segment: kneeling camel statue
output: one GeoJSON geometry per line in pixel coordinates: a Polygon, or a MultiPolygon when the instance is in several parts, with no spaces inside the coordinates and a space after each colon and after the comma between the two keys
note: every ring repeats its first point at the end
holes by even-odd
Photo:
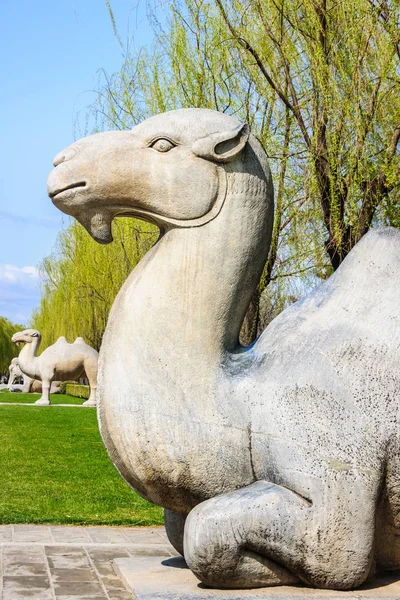
{"type": "Polygon", "coordinates": [[[25,375],[20,369],[19,364],[18,357],[14,357],[11,361],[9,368],[9,372],[8,387],[9,391],[14,391],[14,382],[16,378],[22,378],[23,381],[22,388],[17,388],[17,391],[21,391],[24,393],[30,392],[31,386],[33,380],[25,375]]]}
{"type": "Polygon", "coordinates": [[[213,587],[248,588],[302,582],[321,588],[350,589],[361,585],[373,570],[400,569],[400,439],[399,416],[400,384],[400,231],[389,228],[370,231],[353,249],[337,272],[322,286],[278,316],[251,347],[241,347],[238,340],[241,323],[267,257],[273,221],[273,187],[265,153],[246,125],[227,115],[201,109],[186,109],[155,116],[128,131],[103,132],[76,142],[58,155],[47,186],[54,205],[78,220],[99,243],[112,242],[111,221],[118,215],[137,217],[159,225],[161,237],[127,279],[112,307],[100,354],[99,415],[102,436],[111,457],[124,479],[144,497],[164,507],[167,535],[200,580],[213,587]]]}
{"type": "Polygon", "coordinates": [[[34,403],[45,406],[50,404],[50,390],[52,382],[59,381],[77,380],[85,372],[89,381],[90,389],[89,399],[82,404],[86,406],[96,406],[97,373],[98,367],[98,351],[86,344],[82,337],[77,338],[73,344],[69,344],[62,335],[55,343],[44,350],[40,356],[36,356],[41,340],[41,334],[36,329],[28,329],[14,334],[11,339],[16,344],[25,344],[18,357],[19,366],[22,372],[30,378],[40,380],[42,384],[42,397],[34,403]]]}

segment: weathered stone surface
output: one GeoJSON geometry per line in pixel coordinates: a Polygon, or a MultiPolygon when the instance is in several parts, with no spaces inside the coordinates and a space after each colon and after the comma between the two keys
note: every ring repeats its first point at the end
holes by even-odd
{"type": "Polygon", "coordinates": [[[76,217],[99,243],[111,242],[111,220],[118,215],[138,216],[158,224],[163,235],[126,281],[113,306],[103,340],[99,369],[99,415],[102,435],[111,457],[125,480],[143,496],[165,508],[170,539],[178,550],[183,548],[189,566],[202,582],[215,587],[251,588],[303,581],[320,588],[349,589],[359,587],[373,570],[400,569],[400,436],[399,432],[400,364],[400,231],[388,228],[369,232],[351,252],[336,273],[317,290],[282,313],[250,348],[239,347],[238,336],[242,320],[265,263],[273,221],[273,194],[271,177],[265,154],[246,126],[225,114],[189,108],[153,117],[128,132],[107,132],[80,140],[58,155],[48,183],[49,194],[60,209],[76,217]]]}
{"type": "Polygon", "coordinates": [[[41,405],[50,405],[50,393],[52,384],[54,392],[56,382],[59,390],[58,382],[78,379],[85,372],[90,384],[90,398],[82,405],[89,406],[96,406],[96,399],[98,360],[98,352],[85,343],[82,337],[78,337],[73,344],[69,344],[64,337],[60,337],[57,342],[44,350],[40,356],[36,356],[41,340],[40,333],[34,328],[15,333],[12,337],[12,341],[17,344],[25,344],[20,353],[18,359],[19,367],[24,374],[33,379],[39,379],[42,383],[42,397],[34,404],[41,405]]]}
{"type": "Polygon", "coordinates": [[[396,600],[400,599],[400,582],[396,576],[388,575],[374,581],[365,583],[360,589],[352,592],[340,592],[332,590],[318,590],[304,586],[283,586],[272,589],[256,589],[243,591],[210,589],[201,584],[186,566],[183,558],[169,558],[159,559],[134,557],[136,558],[119,558],[114,561],[115,567],[121,578],[132,591],[138,600],[265,600],[351,600],[371,599],[376,600],[386,598],[396,600]]]}

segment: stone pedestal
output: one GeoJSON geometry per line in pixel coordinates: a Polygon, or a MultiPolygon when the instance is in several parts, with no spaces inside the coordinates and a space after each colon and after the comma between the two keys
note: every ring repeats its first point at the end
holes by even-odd
{"type": "Polygon", "coordinates": [[[115,567],[127,586],[134,594],[135,600],[177,600],[303,600],[348,600],[385,599],[400,600],[400,573],[394,574],[389,574],[382,578],[372,580],[360,588],[354,591],[341,592],[330,590],[319,590],[301,586],[287,586],[248,590],[217,590],[207,588],[201,584],[187,567],[183,559],[167,557],[163,558],[151,556],[140,556],[133,558],[119,558],[114,561],[115,567]]]}

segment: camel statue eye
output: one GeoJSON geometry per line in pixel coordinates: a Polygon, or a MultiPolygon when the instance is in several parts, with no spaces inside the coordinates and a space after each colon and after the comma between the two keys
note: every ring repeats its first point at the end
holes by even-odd
{"type": "Polygon", "coordinates": [[[176,146],[173,143],[167,139],[163,138],[158,139],[152,143],[150,147],[158,151],[158,152],[162,152],[164,153],[169,151],[176,146]]]}

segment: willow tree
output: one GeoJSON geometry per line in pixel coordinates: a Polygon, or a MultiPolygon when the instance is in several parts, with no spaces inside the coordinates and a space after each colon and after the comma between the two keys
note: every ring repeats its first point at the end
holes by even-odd
{"type": "Polygon", "coordinates": [[[12,334],[25,328],[21,325],[17,325],[12,323],[4,317],[0,317],[0,374],[8,375],[8,368],[13,357],[18,355],[19,351],[16,345],[11,340],[12,334]]]}
{"type": "Polygon", "coordinates": [[[244,12],[242,2],[216,0],[220,14],[235,44],[242,49],[241,57],[245,65],[251,65],[271,93],[293,116],[298,135],[298,149],[305,154],[310,172],[311,193],[317,197],[327,235],[325,245],[332,267],[336,269],[354,245],[369,229],[379,207],[390,216],[394,205],[398,205],[400,120],[399,69],[400,12],[398,2],[375,2],[368,0],[335,1],[323,0],[305,0],[300,3],[281,0],[254,0],[244,12]]]}
{"type": "Polygon", "coordinates": [[[117,219],[113,225],[114,242],[106,247],[97,244],[78,223],[74,223],[59,234],[57,247],[54,253],[43,261],[40,268],[43,281],[43,287],[40,306],[33,316],[32,325],[42,333],[42,349],[53,343],[58,337],[65,336],[70,343],[79,335],[94,348],[99,349],[111,306],[120,288],[136,264],[155,241],[155,228],[129,219],[117,219]]]}
{"type": "MultiPolygon", "coordinates": [[[[297,295],[337,268],[353,246],[375,224],[400,224],[399,180],[400,96],[398,92],[400,69],[399,1],[349,0],[205,0],[171,0],[169,14],[160,19],[156,8],[149,7],[155,33],[153,48],[142,48],[137,52],[127,52],[120,71],[110,75],[103,72],[97,100],[92,107],[97,130],[113,128],[125,129],[157,112],[183,107],[206,107],[229,113],[248,123],[268,154],[276,188],[276,210],[272,243],[262,279],[249,309],[245,323],[245,338],[248,342],[260,327],[259,302],[262,293],[272,288],[271,298],[280,290],[274,284],[282,281],[286,287],[286,298],[297,295]]],[[[111,4],[107,2],[118,39],[111,4]]]]}

